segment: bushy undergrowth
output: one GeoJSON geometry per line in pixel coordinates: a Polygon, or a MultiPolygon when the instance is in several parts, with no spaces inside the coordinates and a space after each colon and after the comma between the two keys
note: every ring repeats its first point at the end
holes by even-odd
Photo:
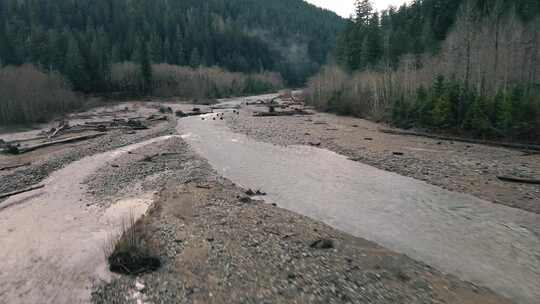
{"type": "Polygon", "coordinates": [[[271,73],[246,74],[229,72],[220,68],[210,68],[204,67],[194,68],[164,64],[153,65],[150,90],[146,89],[139,65],[129,62],[118,64],[112,66],[111,90],[130,96],[137,96],[150,95],[158,97],[176,97],[197,99],[210,98],[219,98],[249,94],[257,94],[275,91],[283,87],[283,82],[279,74],[271,73]]]}
{"type": "MultiPolygon", "coordinates": [[[[215,103],[217,98],[255,94],[277,91],[283,87],[283,82],[278,73],[268,73],[246,74],[229,72],[220,68],[193,68],[162,64],[153,65],[151,69],[151,79],[146,81],[142,75],[142,66],[128,62],[120,64],[116,64],[111,67],[111,77],[107,85],[111,98],[134,98],[146,96],[161,97],[165,98],[170,97],[184,98],[198,104],[210,104],[215,103]]],[[[69,83],[59,73],[43,71],[31,65],[0,67],[0,125],[22,124],[40,122],[46,122],[54,116],[64,114],[77,109],[83,109],[89,107],[93,102],[86,103],[86,98],[73,92],[69,83]]]]}
{"type": "Polygon", "coordinates": [[[349,75],[337,68],[328,68],[311,80],[306,91],[306,101],[321,110],[344,115],[350,115],[385,121],[402,128],[420,128],[453,133],[472,137],[540,142],[540,86],[526,89],[517,85],[498,90],[495,94],[479,94],[475,88],[468,88],[462,81],[436,76],[431,85],[418,85],[412,90],[405,90],[396,76],[388,77],[383,73],[365,72],[349,75]]]}
{"type": "Polygon", "coordinates": [[[18,67],[6,67],[0,68],[0,125],[17,124],[21,124],[35,122],[43,122],[55,115],[64,113],[74,110],[82,105],[82,99],[72,92],[70,87],[61,75],[56,73],[46,73],[30,65],[25,65],[18,67]]]}

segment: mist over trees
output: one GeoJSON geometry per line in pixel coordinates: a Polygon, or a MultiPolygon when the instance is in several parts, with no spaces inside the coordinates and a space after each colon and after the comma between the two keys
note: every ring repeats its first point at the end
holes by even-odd
{"type": "Polygon", "coordinates": [[[279,72],[289,85],[300,85],[326,61],[335,41],[335,36],[344,26],[344,20],[332,13],[312,6],[300,0],[275,0],[271,1],[249,0],[185,0],[181,1],[153,0],[4,0],[0,2],[0,66],[32,63],[45,71],[57,71],[65,75],[75,89],[85,92],[101,92],[109,90],[111,64],[130,61],[143,64],[145,60],[155,64],[164,63],[183,66],[218,66],[233,72],[253,73],[267,71],[279,72]]]}
{"type": "Polygon", "coordinates": [[[310,79],[309,100],[319,108],[344,114],[350,114],[389,121],[401,127],[410,127],[434,129],[475,136],[540,141],[540,1],[531,0],[425,0],[383,11],[380,15],[372,10],[368,0],[357,1],[357,14],[339,37],[335,53],[336,67],[327,67],[316,77],[310,79]]]}

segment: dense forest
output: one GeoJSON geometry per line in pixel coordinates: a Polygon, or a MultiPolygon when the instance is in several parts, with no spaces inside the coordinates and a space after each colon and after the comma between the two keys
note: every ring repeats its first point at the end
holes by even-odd
{"type": "Polygon", "coordinates": [[[344,27],[345,21],[333,13],[314,7],[301,0],[209,0],[205,1],[191,0],[176,1],[160,0],[5,0],[0,2],[0,65],[16,65],[31,63],[50,71],[58,71],[67,76],[76,89],[87,92],[107,91],[111,64],[129,61],[140,62],[144,53],[148,52],[151,62],[195,67],[204,66],[218,66],[233,72],[243,72],[278,71],[290,85],[300,85],[326,61],[329,50],[333,47],[336,34],[344,27]]]}
{"type": "Polygon", "coordinates": [[[390,8],[380,13],[373,10],[369,0],[359,0],[356,4],[356,17],[351,20],[339,37],[334,55],[337,66],[328,66],[317,76],[310,80],[309,100],[321,109],[388,121],[400,127],[424,128],[473,136],[540,141],[540,0],[417,0],[397,8],[390,8]]]}
{"type": "Polygon", "coordinates": [[[186,98],[217,98],[235,95],[255,94],[277,90],[285,86],[300,86],[325,63],[335,43],[335,36],[346,26],[346,21],[333,13],[313,6],[301,0],[181,0],[1,0],[0,8],[0,124],[26,123],[46,120],[50,115],[72,110],[83,103],[84,94],[96,94],[113,97],[134,97],[151,95],[157,97],[176,96],[186,98]]]}

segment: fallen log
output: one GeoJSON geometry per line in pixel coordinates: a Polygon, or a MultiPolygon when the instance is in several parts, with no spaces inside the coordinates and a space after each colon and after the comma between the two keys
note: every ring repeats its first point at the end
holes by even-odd
{"type": "Polygon", "coordinates": [[[46,187],[43,185],[37,185],[39,186],[35,186],[19,190],[11,192],[0,194],[0,199],[8,198],[9,197],[19,194],[35,190],[40,189],[46,187]]]}
{"type": "Polygon", "coordinates": [[[533,184],[540,185],[540,179],[532,179],[515,177],[507,176],[498,176],[498,179],[502,181],[517,183],[529,184],[533,184]]]}
{"type": "Polygon", "coordinates": [[[71,143],[95,138],[105,135],[102,133],[97,133],[99,134],[95,134],[73,137],[67,138],[65,139],[38,144],[33,146],[23,147],[14,147],[9,151],[8,152],[12,154],[21,154],[47,147],[60,144],[71,143]]]}
{"type": "Polygon", "coordinates": [[[0,171],[3,171],[15,169],[26,166],[28,166],[32,163],[29,162],[28,163],[12,165],[8,166],[0,167],[0,171]]]}
{"type": "Polygon", "coordinates": [[[48,140],[49,139],[56,137],[58,134],[60,132],[66,128],[66,126],[64,125],[60,127],[55,129],[52,133],[52,134],[48,136],[48,140]]]}
{"type": "Polygon", "coordinates": [[[500,147],[524,150],[529,150],[540,151],[540,145],[511,143],[484,140],[472,139],[432,134],[421,132],[401,131],[397,130],[385,129],[379,129],[380,132],[389,134],[409,136],[413,136],[430,138],[435,139],[462,142],[469,143],[486,145],[500,147]]]}
{"type": "Polygon", "coordinates": [[[540,155],[540,151],[527,151],[521,156],[533,156],[540,155]]]}
{"type": "Polygon", "coordinates": [[[294,110],[292,111],[284,111],[264,112],[260,112],[253,115],[256,117],[268,117],[281,116],[285,116],[304,115],[302,116],[309,115],[313,115],[313,113],[301,110],[294,110]]]}
{"type": "Polygon", "coordinates": [[[213,114],[213,112],[204,111],[200,111],[184,112],[180,110],[179,110],[175,112],[175,115],[178,117],[184,117],[199,116],[209,114],[213,114]]]}

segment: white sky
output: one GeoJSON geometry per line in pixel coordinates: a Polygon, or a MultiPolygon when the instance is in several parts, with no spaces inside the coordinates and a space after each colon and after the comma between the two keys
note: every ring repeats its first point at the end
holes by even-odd
{"type": "MultiPolygon", "coordinates": [[[[320,7],[335,11],[338,14],[344,17],[349,17],[354,11],[354,0],[304,0],[306,1],[320,7]]],[[[406,2],[411,2],[406,0],[372,0],[375,9],[379,11],[385,9],[390,5],[399,6],[406,2]]]]}

